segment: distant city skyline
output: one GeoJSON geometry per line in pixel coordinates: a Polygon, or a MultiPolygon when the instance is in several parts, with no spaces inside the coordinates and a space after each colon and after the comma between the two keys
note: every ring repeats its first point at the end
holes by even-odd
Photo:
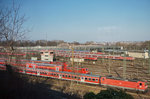
{"type": "MultiPolygon", "coordinates": [[[[16,3],[21,5],[21,14],[25,14],[27,18],[27,22],[23,26],[31,28],[31,32],[27,34],[26,33],[26,38],[30,40],[39,40],[43,39],[52,40],[63,40],[67,42],[71,42],[75,41],[80,42],[82,43],[87,41],[104,42],[128,41],[141,41],[150,40],[150,0],[14,0],[16,3]]],[[[8,7],[12,5],[12,0],[1,0],[0,2],[0,6],[3,7],[8,7]]]]}

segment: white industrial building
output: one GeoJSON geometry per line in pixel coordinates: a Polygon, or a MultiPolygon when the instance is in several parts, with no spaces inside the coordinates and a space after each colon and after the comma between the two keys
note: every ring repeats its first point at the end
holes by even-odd
{"type": "Polygon", "coordinates": [[[147,51],[141,52],[135,51],[137,52],[131,51],[129,51],[127,52],[128,56],[136,58],[142,58],[146,59],[149,58],[149,53],[147,51]]]}
{"type": "Polygon", "coordinates": [[[53,62],[53,60],[54,52],[51,50],[42,50],[41,52],[40,50],[41,56],[41,60],[44,61],[49,61],[53,62]]]}

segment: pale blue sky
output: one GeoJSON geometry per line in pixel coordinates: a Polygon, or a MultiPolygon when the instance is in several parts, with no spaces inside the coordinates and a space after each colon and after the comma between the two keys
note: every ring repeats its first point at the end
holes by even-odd
{"type": "MultiPolygon", "coordinates": [[[[28,34],[25,36],[31,40],[47,39],[50,40],[62,40],[71,42],[74,41],[82,42],[91,41],[101,42],[102,41],[139,41],[150,40],[150,0],[15,0],[16,2],[21,4],[21,12],[25,14],[28,19],[28,20],[25,24],[25,26],[32,28],[32,31],[28,34]],[[47,33],[47,38],[46,36],[47,33]]],[[[11,0],[1,0],[1,5],[10,6],[11,2],[11,0]]]]}

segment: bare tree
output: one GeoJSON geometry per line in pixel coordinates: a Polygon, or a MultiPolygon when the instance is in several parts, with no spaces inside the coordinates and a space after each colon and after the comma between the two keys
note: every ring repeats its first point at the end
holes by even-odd
{"type": "Polygon", "coordinates": [[[14,1],[11,8],[5,8],[0,11],[0,40],[6,41],[7,42],[6,46],[8,50],[9,49],[12,52],[14,49],[14,42],[20,39],[22,39],[27,31],[28,30],[24,28],[23,25],[25,21],[25,15],[20,15],[20,6],[15,6],[14,1]]]}
{"type": "MultiPolygon", "coordinates": [[[[20,5],[18,5],[16,6],[14,2],[13,0],[12,7],[4,8],[3,7],[0,11],[0,39],[1,41],[5,41],[6,43],[4,47],[6,53],[7,52],[12,54],[8,54],[6,57],[10,60],[16,50],[15,51],[14,46],[15,42],[24,38],[26,32],[27,34],[28,30],[29,29],[25,29],[24,26],[23,26],[26,20],[25,19],[25,15],[21,15],[20,10],[20,5]]],[[[18,57],[16,56],[15,56],[16,58],[18,57]]]]}

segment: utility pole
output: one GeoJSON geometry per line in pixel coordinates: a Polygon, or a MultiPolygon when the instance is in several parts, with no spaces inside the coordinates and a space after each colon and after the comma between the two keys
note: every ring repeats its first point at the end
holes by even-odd
{"type": "Polygon", "coordinates": [[[149,53],[149,75],[150,73],[150,51],[149,53]]]}
{"type": "MultiPolygon", "coordinates": [[[[108,59],[109,67],[108,72],[109,70],[109,76],[111,71],[111,69],[110,71],[111,67],[110,58],[110,56],[108,59]]],[[[109,57],[110,55],[110,51],[109,53],[109,57]]]]}
{"type": "Polygon", "coordinates": [[[104,63],[104,47],[102,47],[102,54],[103,52],[102,59],[102,63],[104,63]]]}
{"type": "Polygon", "coordinates": [[[150,42],[148,48],[149,62],[149,75],[150,73],[150,42]]]}
{"type": "MultiPolygon", "coordinates": [[[[72,60],[71,58],[72,64],[72,70],[74,73],[74,49],[72,44],[71,48],[72,52],[72,60]]],[[[70,88],[71,90],[72,88],[72,84],[73,84],[71,79],[70,88]]]]}
{"type": "Polygon", "coordinates": [[[73,46],[71,47],[72,51],[72,67],[74,73],[74,50],[73,46]]]}
{"type": "Polygon", "coordinates": [[[113,47],[113,57],[114,55],[114,45],[113,47]]]}
{"type": "Polygon", "coordinates": [[[124,51],[124,55],[123,64],[123,78],[126,79],[126,53],[124,51]]]}

